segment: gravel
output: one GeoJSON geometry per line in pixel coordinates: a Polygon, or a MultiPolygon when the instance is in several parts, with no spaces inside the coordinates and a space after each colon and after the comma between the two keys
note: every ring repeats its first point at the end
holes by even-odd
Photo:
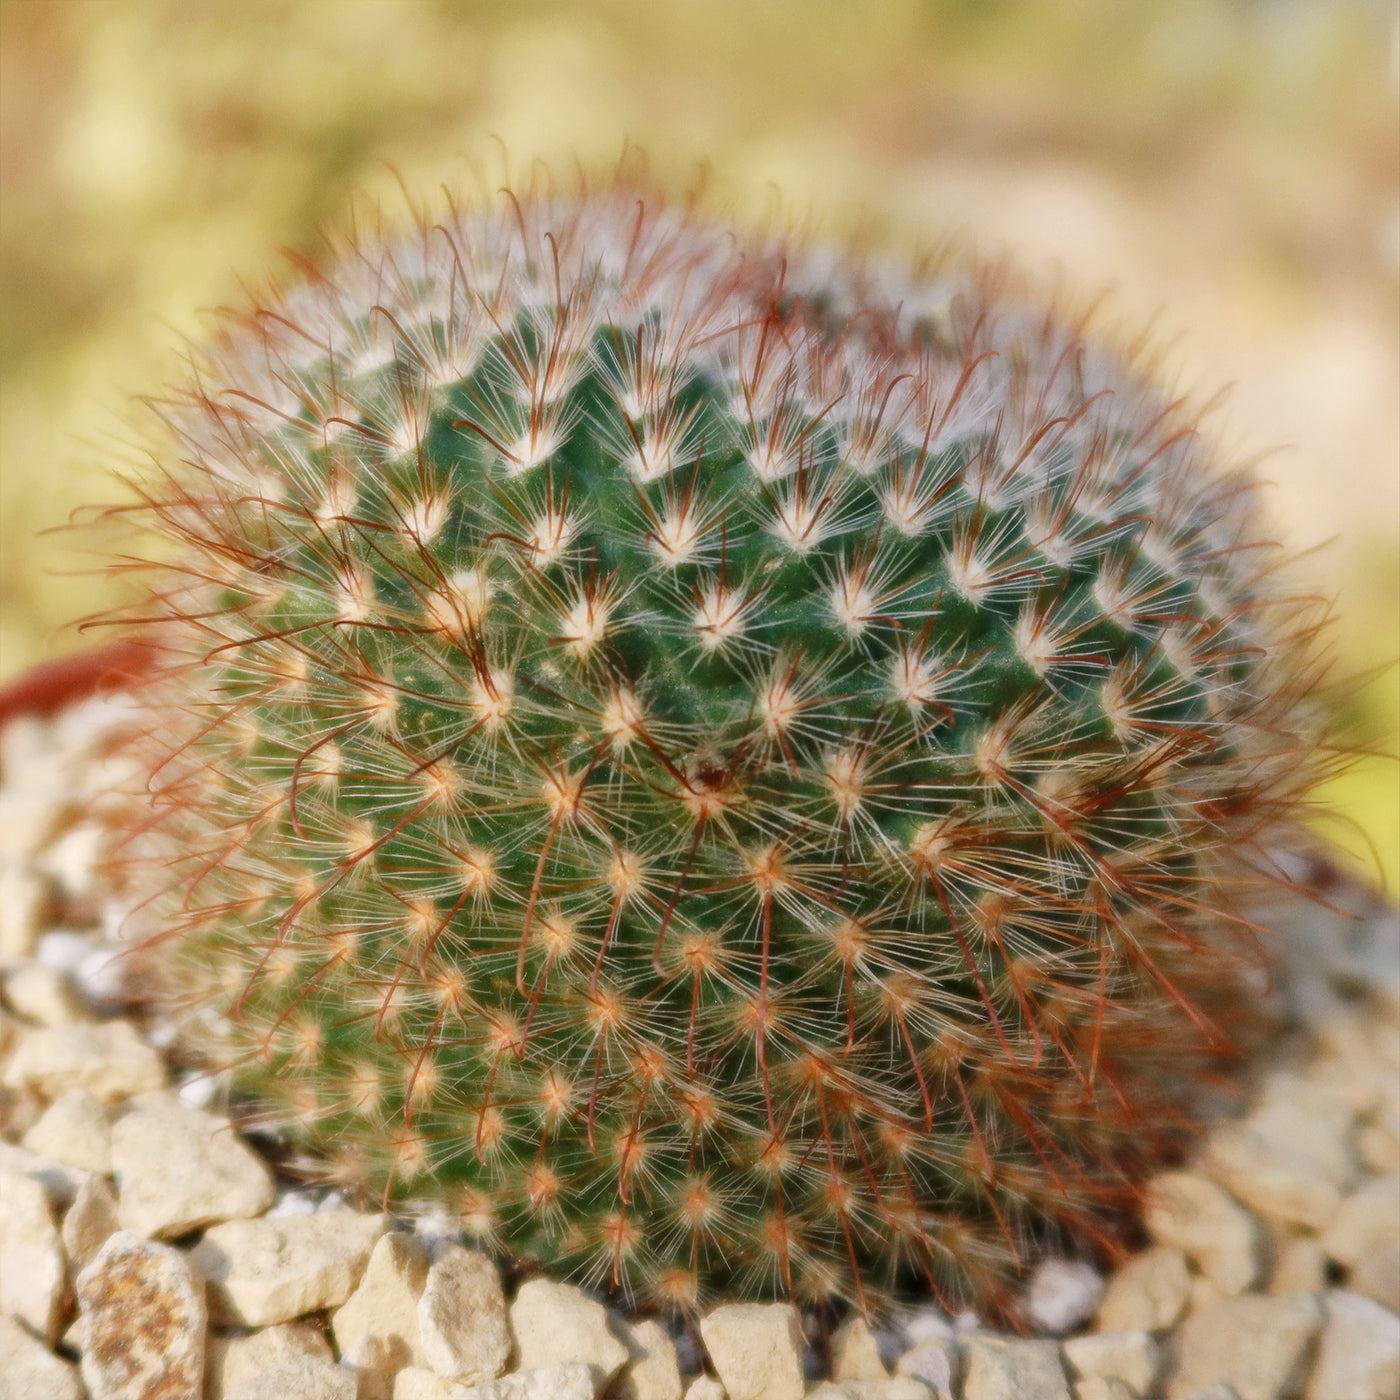
{"type": "MultiPolygon", "coordinates": [[[[122,910],[99,897],[104,737],[123,716],[117,700],[79,705],[55,721],[16,720],[0,733],[0,1390],[5,1400],[260,1400],[754,1400],[1357,1400],[1395,1400],[1400,1375],[1400,921],[1370,892],[1333,878],[1322,902],[1282,897],[1257,918],[1282,933],[1289,950],[1277,1034],[1244,1101],[1219,1117],[1191,1159],[1152,1183],[1144,1201],[1145,1247],[1107,1272],[1088,1259],[1046,1258],[1029,1271],[1019,1301],[1029,1336],[999,1335],[971,1313],[951,1318],[931,1302],[911,1305],[879,1330],[852,1316],[830,1333],[785,1305],[716,1305],[691,1333],[657,1319],[625,1318],[567,1280],[535,1276],[512,1291],[492,1261],[467,1250],[450,1219],[402,1220],[350,1210],[337,1196],[278,1179],[263,1137],[246,1137],[226,1120],[227,1086],[166,1063],[174,1031],[135,1000],[120,938],[122,910]]],[[[1295,860],[1297,878],[1317,884],[1318,868],[1295,860]]]]}

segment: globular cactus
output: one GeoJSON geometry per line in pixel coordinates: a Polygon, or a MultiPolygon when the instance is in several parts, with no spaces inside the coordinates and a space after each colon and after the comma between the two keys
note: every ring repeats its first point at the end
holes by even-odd
{"type": "Polygon", "coordinates": [[[141,699],[147,805],[122,846],[148,948],[205,1061],[230,1066],[246,1111],[282,1125],[320,1175],[377,1199],[437,1203],[493,1247],[684,1308],[717,1295],[846,1297],[867,1308],[908,1280],[926,1279],[945,1300],[995,1300],[1025,1249],[1057,1233],[1103,1234],[1145,1170],[1182,1141],[1192,1081],[1223,1041],[1211,1008],[1229,1005],[1254,939],[1230,892],[1254,876],[1256,841],[1307,794],[1314,726],[1307,612],[1274,581],[1242,478],[1214,473],[1189,421],[1123,353],[1084,341],[1082,320],[1030,306],[1002,274],[938,256],[908,269],[714,225],[617,182],[568,194],[536,190],[353,235],[231,320],[160,409],[176,443],[144,490],[163,548],[138,627],[158,659],[141,699]]]}

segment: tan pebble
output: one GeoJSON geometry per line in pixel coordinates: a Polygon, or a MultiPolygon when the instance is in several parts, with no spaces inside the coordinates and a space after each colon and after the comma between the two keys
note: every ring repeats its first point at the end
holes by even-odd
{"type": "Polygon", "coordinates": [[[459,1400],[468,1393],[468,1386],[443,1378],[427,1368],[410,1366],[397,1371],[391,1400],[459,1400]]]}
{"type": "Polygon", "coordinates": [[[122,1227],[152,1237],[174,1237],[212,1223],[258,1216],[273,1203],[276,1188],[267,1165],[246,1145],[228,1121],[184,1104],[173,1091],[160,1091],[136,1096],[112,1125],[111,1150],[122,1227]]]}
{"type": "Polygon", "coordinates": [[[308,1356],[302,1356],[282,1361],[243,1382],[225,1395],[225,1400],[310,1400],[357,1400],[357,1384],[354,1374],[329,1360],[308,1356]]]}
{"type": "Polygon", "coordinates": [[[360,1378],[360,1400],[383,1400],[392,1393],[394,1376],[406,1365],[426,1366],[419,1335],[418,1304],[426,1282],[428,1267],[421,1242],[413,1235],[393,1231],[382,1236],[375,1245],[356,1290],[332,1318],[332,1331],[343,1362],[356,1370],[360,1378]]]}
{"type": "Polygon", "coordinates": [[[1362,1165],[1371,1172],[1378,1175],[1386,1175],[1400,1170],[1400,1139],[1385,1126],[1373,1123],[1363,1126],[1356,1135],[1357,1153],[1362,1165]]]}
{"type": "Polygon", "coordinates": [[[1368,1180],[1342,1202],[1336,1214],[1321,1238],[1321,1244],[1329,1258],[1348,1266],[1354,1265],[1366,1255],[1384,1249],[1400,1246],[1400,1173],[1368,1180]]]}
{"type": "Polygon", "coordinates": [[[38,1182],[45,1192],[54,1210],[59,1213],[68,1208],[84,1181],[91,1173],[52,1158],[12,1144],[0,1143],[0,1172],[26,1176],[38,1182]]]}
{"type": "Polygon", "coordinates": [[[77,1277],[76,1288],[83,1331],[81,1373],[90,1393],[101,1400],[160,1395],[161,1400],[200,1400],[203,1386],[206,1316],[203,1284],[180,1251],[119,1230],[77,1277]]]}
{"type": "Polygon", "coordinates": [[[724,1387],[716,1378],[701,1375],[691,1382],[685,1393],[684,1400],[728,1400],[724,1387]]]}
{"type": "Polygon", "coordinates": [[[1179,1363],[1168,1388],[1169,1400],[1182,1400],[1206,1385],[1223,1382],[1233,1387],[1240,1400],[1280,1400],[1297,1374],[1323,1321],[1322,1307],[1314,1294],[1298,1294],[1283,1296],[1246,1295],[1222,1299],[1203,1311],[1192,1313],[1182,1325],[1175,1339],[1179,1363]]]}
{"type": "Polygon", "coordinates": [[[930,1390],[924,1383],[909,1375],[897,1375],[892,1377],[839,1381],[827,1381],[808,1393],[806,1400],[930,1400],[930,1390]]]}
{"type": "Polygon", "coordinates": [[[699,1324],[702,1340],[730,1400],[800,1400],[804,1391],[802,1338],[796,1311],[787,1304],[730,1304],[713,1309],[699,1324]]]}
{"type": "Polygon", "coordinates": [[[95,892],[94,879],[107,834],[100,825],[90,822],[79,822],[66,830],[44,849],[34,862],[35,869],[56,881],[64,895],[70,899],[86,899],[95,892]]]}
{"type": "Polygon", "coordinates": [[[1174,1326],[1186,1310],[1190,1296],[1191,1280],[1185,1255],[1180,1249],[1158,1246],[1131,1258],[1110,1279],[1096,1325],[1100,1331],[1160,1331],[1174,1326]]]}
{"type": "Polygon", "coordinates": [[[106,1106],[85,1088],[75,1088],[54,1100],[24,1136],[21,1143],[27,1150],[56,1159],[78,1169],[105,1175],[111,1173],[111,1124],[106,1106]]]}
{"type": "Polygon", "coordinates": [[[1400,1316],[1367,1298],[1339,1290],[1328,1293],[1324,1299],[1327,1315],[1318,1355],[1306,1391],[1307,1400],[1392,1400],[1400,1391],[1400,1316]]]}
{"type": "Polygon", "coordinates": [[[55,969],[33,961],[21,965],[5,977],[4,985],[5,996],[14,1011],[37,1025],[52,1027],[92,1020],[90,1013],[65,976],[55,969]]]}
{"type": "Polygon", "coordinates": [[[919,1380],[931,1390],[936,1400],[954,1400],[961,1373],[961,1355],[959,1343],[952,1339],[930,1338],[909,1349],[900,1356],[896,1365],[897,1372],[919,1380]]]}
{"type": "Polygon", "coordinates": [[[1276,1294],[1322,1291],[1326,1287],[1327,1273],[1327,1257],[1318,1239],[1310,1235],[1298,1235],[1281,1243],[1269,1283],[1269,1293],[1276,1294]]]}
{"type": "Polygon", "coordinates": [[[881,1358],[877,1340],[864,1318],[857,1313],[840,1326],[831,1338],[831,1364],[832,1378],[837,1381],[854,1380],[885,1379],[889,1373],[881,1358]]]}
{"type": "Polygon", "coordinates": [[[404,1368],[396,1379],[393,1400],[595,1400],[594,1382],[589,1367],[581,1363],[563,1363],[535,1369],[516,1371],[507,1376],[478,1384],[470,1384],[440,1377],[434,1372],[420,1368],[404,1368]]]}
{"type": "MultiPolygon", "coordinates": [[[[45,883],[32,872],[0,861],[0,961],[10,962],[31,957],[34,953],[41,913],[48,897],[45,883]]],[[[6,818],[0,808],[0,831],[4,830],[6,818]]]]}
{"type": "Polygon", "coordinates": [[[26,1324],[51,1347],[58,1334],[64,1277],[62,1250],[49,1199],[41,1184],[31,1177],[11,1172],[0,1172],[0,1315],[13,1315],[26,1324]]]}
{"type": "Polygon", "coordinates": [[[1150,1183],[1144,1198],[1144,1224],[1157,1243],[1178,1248],[1191,1258],[1220,1293],[1228,1296],[1247,1291],[1259,1278],[1260,1234],[1256,1220],[1217,1183],[1195,1173],[1177,1172],[1161,1175],[1150,1183]]]}
{"type": "MultiPolygon", "coordinates": [[[[269,1327],[245,1336],[231,1337],[210,1336],[207,1343],[206,1361],[205,1400],[224,1400],[246,1382],[285,1362],[307,1357],[326,1362],[333,1362],[333,1352],[322,1329],[303,1323],[287,1323],[269,1327]]],[[[291,1393],[282,1400],[293,1400],[291,1393]]]]}
{"type": "Polygon", "coordinates": [[[1400,1247],[1391,1246],[1369,1252],[1358,1259],[1349,1271],[1347,1285],[1350,1291],[1367,1297],[1396,1313],[1400,1313],[1400,1247]]]}
{"type": "Polygon", "coordinates": [[[3,1373],[0,1377],[0,1395],[7,1400],[85,1400],[78,1369],[56,1356],[11,1317],[0,1315],[0,1357],[4,1358],[3,1373]]]}
{"type": "MultiPolygon", "coordinates": [[[[511,1354],[511,1335],[498,1268],[489,1257],[454,1244],[445,1244],[429,1269],[417,1308],[420,1348],[430,1367],[441,1375],[470,1382],[488,1381],[502,1373],[511,1354]]],[[[580,1336],[576,1338],[580,1349],[573,1355],[544,1357],[537,1364],[568,1360],[597,1363],[605,1381],[616,1371],[605,1371],[610,1359],[580,1336]]],[[[522,1366],[526,1365],[526,1344],[520,1339],[522,1366]]],[[[538,1356],[540,1349],[536,1344],[531,1350],[538,1356]]],[[[559,1326],[572,1325],[561,1318],[559,1326]]],[[[616,1341],[607,1333],[606,1341],[616,1341]]]]}
{"type": "Polygon", "coordinates": [[[619,1330],[624,1329],[631,1360],[625,1372],[614,1388],[618,1400],[681,1400],[684,1390],[675,1346],[667,1330],[658,1322],[648,1319],[631,1324],[619,1323],[619,1330]]]}
{"type": "Polygon", "coordinates": [[[584,1362],[590,1369],[600,1394],[629,1360],[628,1348],[610,1331],[606,1309],[575,1287],[539,1277],[522,1284],[509,1310],[509,1326],[515,1337],[519,1370],[537,1369],[563,1363],[584,1362]]]}
{"type": "Polygon", "coordinates": [[[1033,1341],[972,1333],[965,1340],[967,1371],[964,1387],[964,1400],[1072,1400],[1058,1344],[1051,1341],[1033,1341]]]}
{"type": "Polygon", "coordinates": [[[159,1054],[143,1041],[128,1022],[119,1020],[99,1024],[36,1028],[22,1035],[5,1070],[4,1083],[14,1086],[27,1085],[50,1101],[71,1089],[82,1087],[107,1104],[163,1087],[167,1075],[159,1054]]]}
{"type": "Polygon", "coordinates": [[[1141,1329],[1121,1332],[1102,1332],[1071,1338],[1062,1343],[1063,1353],[1076,1380],[1082,1400],[1083,1382],[1092,1379],[1115,1380],[1122,1382],[1136,1392],[1147,1393],[1155,1383],[1161,1362],[1159,1351],[1151,1334],[1141,1329]]]}
{"type": "Polygon", "coordinates": [[[1139,1400],[1139,1392],[1117,1378],[1090,1377],[1077,1382],[1075,1388],[1076,1400],[1139,1400]]]}
{"type": "Polygon", "coordinates": [[[191,1260],[208,1281],[210,1309],[219,1325],[263,1326],[289,1320],[319,1309],[340,1307],[356,1288],[375,1243],[387,1228],[387,1217],[339,1210],[318,1215],[223,1222],[210,1228],[189,1253],[191,1260]]]}
{"type": "Polygon", "coordinates": [[[89,1175],[80,1186],[73,1202],[63,1217],[61,1234],[64,1250],[72,1270],[81,1270],[100,1250],[107,1240],[119,1227],[116,1198],[106,1178],[95,1173],[89,1175]]]}
{"type": "Polygon", "coordinates": [[[28,1085],[14,1086],[0,1084],[0,1139],[19,1139],[42,1116],[46,1102],[28,1085]]]}

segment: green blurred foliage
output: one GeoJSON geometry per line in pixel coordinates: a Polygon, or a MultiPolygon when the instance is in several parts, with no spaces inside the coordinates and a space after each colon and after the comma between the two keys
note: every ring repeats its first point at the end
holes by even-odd
{"type": "MultiPolygon", "coordinates": [[[[469,0],[0,0],[0,676],[84,640],[62,624],[110,604],[124,581],[87,572],[78,537],[49,532],[82,506],[119,498],[111,467],[139,459],[144,441],[129,399],[178,372],[179,345],[271,265],[274,244],[311,251],[319,227],[344,218],[352,193],[430,192],[442,182],[489,191],[543,161],[557,171],[615,160],[627,139],[648,149],[660,184],[688,184],[704,165],[719,199],[747,216],[799,217],[833,230],[860,226],[902,246],[950,231],[1091,291],[1113,283],[1112,319],[1139,326],[1155,317],[1170,371],[1204,395],[1233,380],[1229,414],[1209,424],[1231,456],[1263,455],[1281,540],[1300,553],[1299,576],[1338,598],[1338,673],[1374,673],[1345,707],[1357,742],[1393,751],[1400,705],[1397,552],[1400,357],[1395,324],[1399,245],[1395,8],[1378,0],[469,0]]],[[[1363,857],[1369,843],[1394,886],[1400,855],[1400,790],[1394,761],[1361,757],[1328,791],[1328,833],[1363,857]]]]}

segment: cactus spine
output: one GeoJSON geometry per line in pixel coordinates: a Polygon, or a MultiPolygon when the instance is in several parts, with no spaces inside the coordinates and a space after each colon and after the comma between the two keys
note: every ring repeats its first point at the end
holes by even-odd
{"type": "Polygon", "coordinates": [[[850,1298],[863,1306],[919,1276],[947,1299],[994,1299],[1027,1243],[1052,1230],[1102,1231],[1143,1169],[1180,1138],[1183,1086],[1220,1038],[1209,1012],[1231,989],[1250,938],[1223,910],[1253,841],[1307,791],[1307,627],[1271,578],[1242,480],[1212,474],[1190,424],[1122,354],[1087,343],[1073,318],[1027,306],[995,273],[939,262],[896,271],[710,225],[619,183],[566,195],[532,192],[345,239],[323,266],[237,315],[161,409],[179,460],[147,484],[151,514],[168,547],[140,628],[161,658],[143,697],[150,796],[125,848],[161,970],[206,1058],[234,1066],[240,1092],[306,1146],[327,1176],[385,1200],[437,1200],[501,1250],[555,1260],[589,1280],[687,1308],[716,1292],[850,1298]]]}

